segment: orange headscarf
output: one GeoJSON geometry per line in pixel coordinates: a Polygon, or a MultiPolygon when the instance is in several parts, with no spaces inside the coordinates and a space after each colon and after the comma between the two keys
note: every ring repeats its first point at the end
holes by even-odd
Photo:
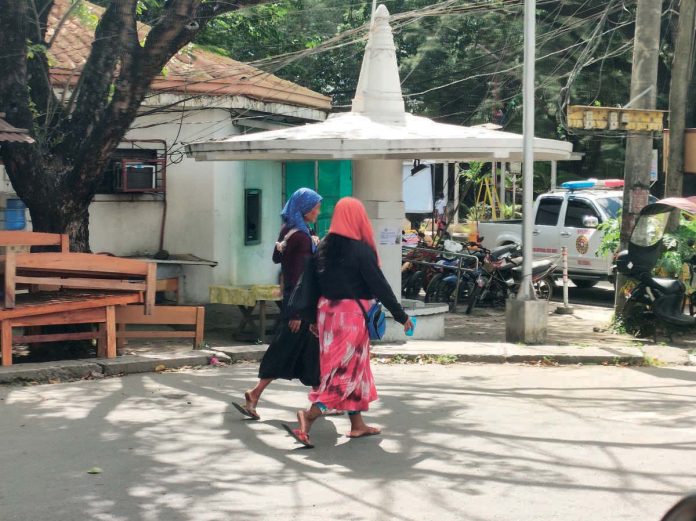
{"type": "Polygon", "coordinates": [[[367,243],[373,250],[377,256],[378,264],[381,264],[375,241],[373,229],[364,206],[360,200],[352,197],[344,197],[339,200],[335,207],[329,231],[331,233],[367,243]]]}

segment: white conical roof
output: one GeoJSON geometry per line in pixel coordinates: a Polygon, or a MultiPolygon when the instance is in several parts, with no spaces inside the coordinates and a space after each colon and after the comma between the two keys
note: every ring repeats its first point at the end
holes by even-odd
{"type": "MultiPolygon", "coordinates": [[[[380,5],[376,11],[370,31],[351,112],[330,115],[324,122],[215,140],[202,141],[187,145],[187,153],[198,160],[261,160],[265,159],[288,160],[315,159],[398,159],[497,160],[521,161],[523,154],[523,135],[477,127],[468,127],[438,123],[429,119],[412,115],[405,112],[392,33],[388,23],[389,14],[385,6],[380,5]]],[[[534,160],[561,160],[570,158],[572,147],[571,143],[554,140],[534,138],[534,160]]]]}
{"type": "Polygon", "coordinates": [[[380,5],[376,10],[362,64],[358,83],[352,105],[352,112],[364,114],[376,120],[392,120],[396,122],[404,121],[405,106],[402,94],[395,47],[392,32],[389,23],[389,13],[385,5],[380,5]]]}

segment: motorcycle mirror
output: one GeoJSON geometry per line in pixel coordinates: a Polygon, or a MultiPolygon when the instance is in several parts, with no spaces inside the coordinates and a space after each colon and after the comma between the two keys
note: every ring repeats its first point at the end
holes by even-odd
{"type": "Polygon", "coordinates": [[[583,216],[582,221],[583,227],[588,228],[597,228],[599,224],[598,218],[594,216],[587,215],[583,216]]]}

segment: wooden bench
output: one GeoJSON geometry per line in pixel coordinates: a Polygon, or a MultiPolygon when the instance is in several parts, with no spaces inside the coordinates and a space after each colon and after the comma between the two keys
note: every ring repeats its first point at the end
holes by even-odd
{"type": "Polygon", "coordinates": [[[12,347],[14,343],[30,343],[74,340],[97,339],[97,356],[111,358],[116,356],[117,343],[116,326],[116,310],[129,304],[141,302],[141,292],[69,291],[30,293],[18,295],[14,308],[0,309],[0,350],[3,366],[12,365],[12,347]],[[31,327],[51,325],[67,325],[70,324],[98,324],[100,329],[96,332],[92,331],[63,333],[33,334],[13,336],[13,328],[18,327],[31,327]]]}
{"type": "Polygon", "coordinates": [[[117,344],[119,348],[123,347],[129,338],[193,338],[193,349],[200,349],[203,341],[205,308],[201,306],[155,306],[151,315],[145,314],[145,308],[141,305],[130,305],[116,308],[117,338],[117,344]],[[178,330],[172,331],[145,329],[128,330],[127,325],[183,325],[192,326],[191,330],[182,331],[178,330]]]}
{"type": "Polygon", "coordinates": [[[10,251],[5,254],[4,271],[4,307],[7,309],[15,307],[17,285],[25,285],[35,289],[41,286],[49,286],[53,288],[75,288],[95,290],[105,290],[144,293],[145,313],[151,314],[155,304],[156,284],[156,265],[142,261],[85,253],[17,253],[10,251]]]}
{"type": "Polygon", "coordinates": [[[60,234],[33,232],[1,230],[0,233],[0,246],[6,247],[37,246],[43,246],[47,247],[54,246],[64,253],[69,252],[69,239],[67,234],[60,234]]]}

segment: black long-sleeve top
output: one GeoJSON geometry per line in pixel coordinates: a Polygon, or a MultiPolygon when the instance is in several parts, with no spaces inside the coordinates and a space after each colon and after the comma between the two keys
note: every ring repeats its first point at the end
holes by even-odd
{"type": "Polygon", "coordinates": [[[351,299],[379,299],[392,315],[396,321],[403,324],[408,320],[408,316],[404,311],[394,294],[378,264],[376,255],[372,248],[364,242],[330,234],[319,246],[317,262],[318,279],[320,295],[330,300],[351,299]]]}
{"type": "MultiPolygon", "coordinates": [[[[281,264],[284,290],[292,290],[300,277],[303,271],[306,259],[312,255],[312,239],[307,233],[297,230],[287,239],[287,243],[283,253],[274,248],[272,258],[273,262],[277,264],[281,264]]],[[[283,226],[279,234],[278,242],[282,241],[291,229],[287,226],[283,226]]]]}

